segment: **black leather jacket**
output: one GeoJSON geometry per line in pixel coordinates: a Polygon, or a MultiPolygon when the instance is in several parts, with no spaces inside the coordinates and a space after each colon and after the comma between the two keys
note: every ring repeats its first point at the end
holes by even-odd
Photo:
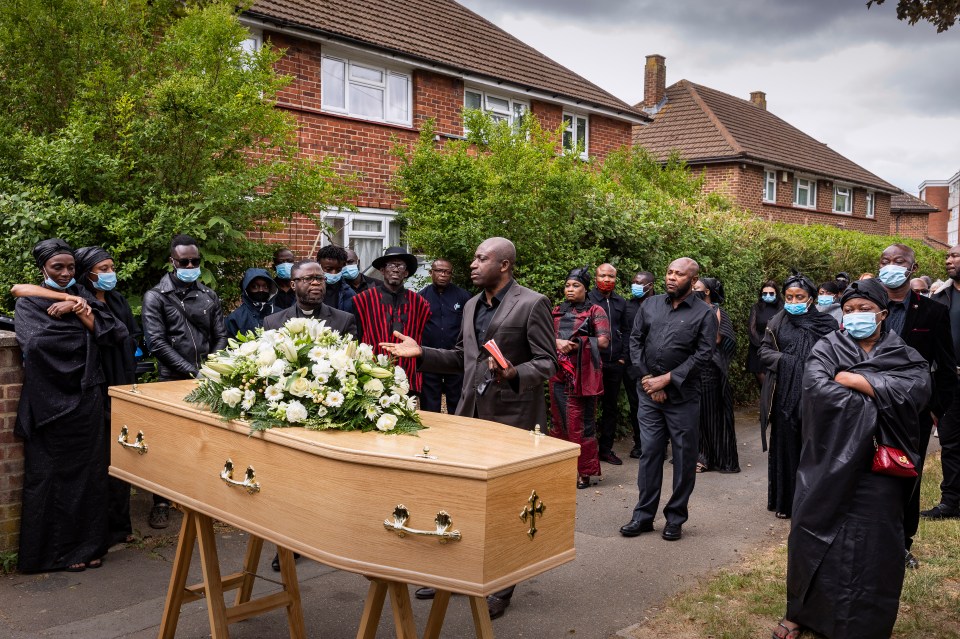
{"type": "Polygon", "coordinates": [[[172,280],[172,274],[166,274],[158,285],[146,292],[143,299],[142,318],[144,331],[149,348],[158,361],[160,380],[185,379],[195,377],[206,356],[227,346],[227,338],[220,300],[215,292],[198,282],[189,288],[182,301],[176,294],[178,288],[172,280]]]}

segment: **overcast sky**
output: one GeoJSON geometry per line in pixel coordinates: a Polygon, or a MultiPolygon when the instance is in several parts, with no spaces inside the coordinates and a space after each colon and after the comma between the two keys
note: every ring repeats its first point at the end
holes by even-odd
{"type": "Polygon", "coordinates": [[[867,9],[863,0],[602,0],[458,0],[493,23],[630,104],[642,101],[644,56],[655,53],[666,56],[668,86],[683,78],[748,100],[750,91],[766,91],[768,110],[887,181],[914,195],[923,179],[945,180],[960,170],[960,24],[940,35],[927,23],[912,26],[895,18],[896,0],[867,9]]]}

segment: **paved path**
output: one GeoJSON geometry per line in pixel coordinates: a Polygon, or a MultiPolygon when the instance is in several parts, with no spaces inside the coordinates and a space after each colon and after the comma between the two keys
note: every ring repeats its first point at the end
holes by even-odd
{"type": "MultiPolygon", "coordinates": [[[[766,511],[766,455],[761,451],[755,410],[737,414],[742,473],[734,475],[700,474],[690,505],[690,520],[679,543],[661,540],[662,514],[655,523],[658,532],[631,539],[621,537],[617,529],[629,519],[637,498],[636,477],[637,461],[628,458],[629,442],[619,442],[617,451],[626,463],[619,468],[603,463],[604,481],[589,490],[578,491],[575,561],[521,584],[506,615],[493,623],[497,637],[608,639],[634,626],[669,596],[696,583],[696,579],[722,566],[735,563],[741,554],[785,535],[789,525],[766,511]]],[[[180,516],[174,517],[165,545],[155,548],[121,548],[109,554],[102,569],[83,572],[0,576],[0,636],[12,639],[71,637],[98,639],[157,637],[180,516]]],[[[309,638],[340,639],[355,638],[367,586],[365,578],[301,559],[298,570],[309,638]]],[[[287,637],[285,615],[277,611],[231,626],[231,638],[287,637]]],[[[442,637],[473,637],[468,603],[457,596],[451,602],[442,637]]],[[[177,637],[209,637],[206,609],[202,601],[185,606],[177,637]]],[[[247,535],[229,529],[218,536],[225,572],[239,567],[247,535]]],[[[155,533],[145,525],[150,500],[143,494],[134,497],[134,526],[146,535],[155,533]]],[[[430,604],[413,600],[418,628],[423,629],[430,604]]],[[[270,570],[271,548],[267,544],[259,573],[272,579],[277,575],[270,570]]],[[[378,637],[393,637],[390,610],[385,610],[378,637]]],[[[276,584],[258,579],[257,593],[277,590],[276,584]]],[[[200,581],[196,552],[191,583],[200,581]]],[[[664,485],[669,488],[672,466],[666,463],[664,485]]]]}

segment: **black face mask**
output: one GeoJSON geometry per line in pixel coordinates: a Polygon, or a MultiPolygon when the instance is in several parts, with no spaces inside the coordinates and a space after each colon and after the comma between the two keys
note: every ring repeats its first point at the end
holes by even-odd
{"type": "Polygon", "coordinates": [[[705,291],[701,291],[697,290],[699,291],[694,291],[693,294],[696,298],[701,300],[705,300],[706,295],[705,291]]]}
{"type": "Polygon", "coordinates": [[[263,304],[268,301],[270,296],[269,292],[255,292],[253,293],[248,293],[249,298],[255,303],[259,304],[263,304]]]}

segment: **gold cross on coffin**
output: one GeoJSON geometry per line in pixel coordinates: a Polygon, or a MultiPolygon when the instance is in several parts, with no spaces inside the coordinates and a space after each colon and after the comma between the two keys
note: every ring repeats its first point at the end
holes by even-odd
{"type": "Polygon", "coordinates": [[[536,519],[538,515],[542,517],[545,510],[545,505],[539,498],[535,490],[533,490],[528,501],[528,505],[524,506],[520,516],[521,521],[525,523],[530,519],[530,527],[527,533],[531,541],[537,532],[536,523],[536,519]]]}

